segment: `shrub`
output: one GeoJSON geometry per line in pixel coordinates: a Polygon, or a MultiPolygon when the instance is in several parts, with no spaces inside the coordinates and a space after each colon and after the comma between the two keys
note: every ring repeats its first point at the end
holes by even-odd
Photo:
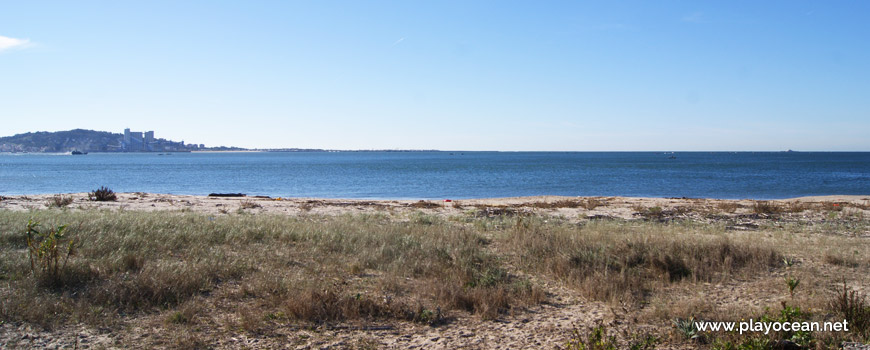
{"type": "Polygon", "coordinates": [[[313,201],[309,201],[307,202],[298,204],[300,205],[298,206],[301,211],[307,212],[313,209],[314,206],[313,201]]]}
{"type": "Polygon", "coordinates": [[[260,208],[263,207],[259,204],[251,200],[242,200],[240,203],[240,209],[249,209],[260,208]]]}
{"type": "Polygon", "coordinates": [[[635,206],[633,209],[638,212],[634,215],[642,216],[644,219],[649,220],[667,221],[667,219],[672,217],[675,215],[684,213],[683,209],[678,212],[677,210],[665,210],[659,206],[655,206],[647,208],[640,206],[635,206]]]}
{"type": "MultiPolygon", "coordinates": [[[[797,306],[789,306],[785,301],[781,301],[782,308],[779,313],[772,316],[766,314],[759,318],[759,322],[777,322],[782,323],[803,322],[809,320],[812,315],[809,311],[805,311],[797,306]]],[[[814,342],[814,337],[811,331],[796,330],[784,331],[776,332],[780,339],[791,341],[801,346],[808,346],[814,342]]]]}
{"type": "Polygon", "coordinates": [[[61,195],[55,195],[46,200],[46,206],[50,208],[60,208],[65,207],[69,205],[73,202],[73,197],[68,197],[61,195]]]}
{"type": "Polygon", "coordinates": [[[584,209],[588,210],[592,210],[600,206],[606,206],[606,203],[596,198],[588,198],[580,204],[584,209]]]}
{"type": "Polygon", "coordinates": [[[553,202],[539,202],[527,203],[526,206],[537,208],[547,209],[568,208],[576,208],[582,205],[577,201],[565,199],[566,200],[560,200],[553,202]]]}
{"type": "Polygon", "coordinates": [[[727,213],[734,213],[740,207],[739,204],[732,202],[722,202],[717,205],[718,208],[723,211],[727,213]]]}
{"type": "Polygon", "coordinates": [[[785,211],[785,208],[778,204],[773,202],[763,201],[757,201],[753,206],[753,213],[758,214],[768,214],[768,215],[781,213],[785,211]]]}
{"type": "Polygon", "coordinates": [[[842,290],[837,290],[837,293],[830,302],[830,306],[833,311],[842,315],[849,323],[849,327],[852,332],[861,336],[866,340],[870,337],[870,304],[867,304],[866,297],[855,291],[850,289],[844,280],[842,290]]]}
{"type": "Polygon", "coordinates": [[[576,328],[573,331],[573,336],[566,344],[564,348],[566,350],[617,350],[617,346],[616,337],[612,336],[607,336],[604,326],[598,325],[600,326],[594,327],[584,338],[576,328]]]}
{"type": "Polygon", "coordinates": [[[428,201],[420,200],[416,202],[409,204],[410,207],[416,208],[431,209],[440,208],[443,206],[442,205],[428,201]]]}
{"type": "Polygon", "coordinates": [[[117,197],[115,193],[110,189],[102,185],[100,188],[89,193],[89,199],[92,201],[116,201],[117,197]]]}

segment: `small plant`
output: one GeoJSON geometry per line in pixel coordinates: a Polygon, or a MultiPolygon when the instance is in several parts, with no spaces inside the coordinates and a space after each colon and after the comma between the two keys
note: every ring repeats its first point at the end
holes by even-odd
{"type": "Polygon", "coordinates": [[[435,326],[440,324],[444,321],[440,306],[436,310],[432,310],[426,309],[419,305],[417,309],[413,314],[412,320],[419,323],[427,324],[431,326],[435,326]]]}
{"type": "Polygon", "coordinates": [[[753,212],[756,214],[765,214],[769,215],[782,213],[785,209],[780,205],[776,203],[767,201],[757,201],[753,206],[753,212]]]}
{"type": "Polygon", "coordinates": [[[560,200],[553,202],[537,202],[527,203],[524,205],[530,207],[546,209],[569,208],[576,208],[582,206],[581,202],[565,199],[567,200],[560,200]]]}
{"type": "Polygon", "coordinates": [[[824,261],[829,264],[847,267],[855,268],[860,266],[860,262],[850,257],[846,256],[842,256],[832,252],[828,252],[824,257],[824,261]]]}
{"type": "Polygon", "coordinates": [[[717,204],[717,207],[724,212],[729,213],[734,213],[739,208],[739,204],[732,202],[725,202],[717,204]]]}
{"type": "Polygon", "coordinates": [[[785,280],[791,297],[793,298],[794,296],[794,292],[796,288],[800,283],[800,279],[797,279],[791,276],[788,276],[785,280]]]}
{"type": "Polygon", "coordinates": [[[440,221],[436,216],[430,215],[420,212],[416,212],[411,215],[411,220],[414,224],[423,225],[433,225],[440,221]]]}
{"type": "Polygon", "coordinates": [[[115,193],[110,189],[102,185],[100,188],[89,193],[89,199],[92,201],[116,201],[117,197],[115,193]]]}
{"type": "Polygon", "coordinates": [[[44,231],[39,230],[40,223],[29,219],[26,229],[26,241],[32,271],[36,272],[37,269],[53,281],[58,279],[62,267],[61,262],[62,256],[64,267],[69,257],[74,254],[74,240],[69,240],[66,244],[65,252],[58,246],[63,246],[62,242],[66,225],[63,225],[44,231]]]}
{"type": "Polygon", "coordinates": [[[182,312],[180,311],[176,311],[172,313],[167,318],[166,322],[173,324],[184,324],[189,322],[190,321],[186,315],[182,312]]]}
{"type": "MultiPolygon", "coordinates": [[[[781,301],[782,308],[778,315],[769,316],[769,311],[767,308],[765,313],[766,314],[759,318],[759,321],[768,323],[775,322],[784,323],[803,322],[809,319],[813,315],[808,311],[803,311],[799,306],[789,306],[785,301],[781,301]]],[[[811,331],[795,330],[788,331],[784,330],[778,333],[782,339],[794,342],[801,346],[807,346],[813,343],[813,335],[811,331]]]]}
{"type": "Polygon", "coordinates": [[[588,210],[592,210],[600,206],[604,206],[607,204],[606,203],[596,198],[588,198],[583,201],[579,204],[585,209],[588,210]]]}
{"type": "Polygon", "coordinates": [[[432,209],[437,208],[441,208],[442,206],[440,204],[422,200],[418,200],[420,201],[409,204],[410,207],[417,208],[432,209]]]}
{"type": "Polygon", "coordinates": [[[848,204],[849,203],[844,203],[841,202],[837,203],[829,203],[824,205],[824,208],[829,211],[836,212],[842,211],[848,204]]]}
{"type": "Polygon", "coordinates": [[[868,304],[865,297],[856,291],[849,288],[844,280],[842,290],[837,289],[837,293],[830,303],[830,308],[834,311],[840,313],[849,323],[849,327],[852,332],[860,335],[866,339],[870,339],[870,304],[868,304]]]}
{"type": "Polygon", "coordinates": [[[651,334],[645,333],[633,335],[628,344],[628,350],[650,350],[655,349],[659,339],[655,336],[651,334]]]}
{"type": "Polygon", "coordinates": [[[719,339],[711,345],[713,350],[766,350],[771,349],[771,341],[766,338],[756,336],[754,337],[747,337],[735,342],[719,339]]]}
{"type": "Polygon", "coordinates": [[[310,202],[300,203],[299,206],[298,206],[301,211],[307,212],[313,209],[314,205],[309,201],[310,202]]]}
{"type": "Polygon", "coordinates": [[[606,331],[604,326],[600,325],[593,328],[585,337],[581,336],[580,331],[576,328],[572,331],[573,335],[571,339],[569,339],[564,348],[566,350],[617,350],[616,336],[607,336],[606,331]]]}
{"type": "Polygon", "coordinates": [[[240,203],[240,209],[249,209],[260,208],[263,207],[259,204],[251,200],[242,200],[240,203]]]}
{"type": "Polygon", "coordinates": [[[636,215],[640,215],[647,219],[654,219],[661,220],[665,218],[666,214],[673,214],[668,212],[659,206],[656,206],[647,208],[638,207],[634,210],[641,209],[636,215]]]}
{"type": "Polygon", "coordinates": [[[73,198],[61,195],[55,195],[46,200],[46,206],[50,208],[61,208],[65,207],[69,205],[73,202],[73,198]]]}
{"type": "Polygon", "coordinates": [[[672,323],[679,334],[685,339],[689,340],[693,340],[700,339],[701,335],[697,327],[696,323],[696,319],[693,317],[689,317],[688,319],[684,319],[678,318],[672,320],[672,323]]]}

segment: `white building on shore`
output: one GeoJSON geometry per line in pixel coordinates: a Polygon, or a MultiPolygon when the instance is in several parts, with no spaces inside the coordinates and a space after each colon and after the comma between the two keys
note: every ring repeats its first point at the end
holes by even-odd
{"type": "Polygon", "coordinates": [[[122,144],[122,149],[127,152],[146,151],[153,151],[152,146],[155,142],[154,135],[154,131],[139,132],[131,131],[127,127],[124,131],[124,136],[122,144]]]}

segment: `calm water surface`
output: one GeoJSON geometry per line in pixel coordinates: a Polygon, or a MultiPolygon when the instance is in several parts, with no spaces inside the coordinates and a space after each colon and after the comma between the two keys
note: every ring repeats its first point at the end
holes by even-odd
{"type": "Polygon", "coordinates": [[[809,152],[712,153],[694,152],[667,154],[656,152],[591,152],[569,153],[541,152],[414,152],[404,153],[381,152],[306,153],[178,153],[163,156],[153,153],[126,154],[114,153],[93,153],[82,156],[37,154],[0,154],[0,195],[86,192],[105,185],[118,192],[145,192],[204,195],[213,192],[240,192],[248,194],[291,197],[423,199],[504,197],[537,195],[691,197],[772,199],[813,195],[846,194],[870,195],[870,153],[821,153],[809,152]]]}

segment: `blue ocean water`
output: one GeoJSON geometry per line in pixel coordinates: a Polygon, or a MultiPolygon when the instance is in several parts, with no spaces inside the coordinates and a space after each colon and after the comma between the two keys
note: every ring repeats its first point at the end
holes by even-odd
{"type": "Polygon", "coordinates": [[[481,198],[537,195],[687,197],[774,199],[814,195],[845,194],[870,195],[870,153],[784,152],[678,152],[674,154],[650,152],[333,152],[263,153],[176,153],[168,156],[151,153],[93,153],[86,155],[0,154],[0,195],[85,192],[105,185],[117,192],[145,192],[204,195],[213,192],[239,192],[255,195],[299,197],[397,199],[481,198]]]}

